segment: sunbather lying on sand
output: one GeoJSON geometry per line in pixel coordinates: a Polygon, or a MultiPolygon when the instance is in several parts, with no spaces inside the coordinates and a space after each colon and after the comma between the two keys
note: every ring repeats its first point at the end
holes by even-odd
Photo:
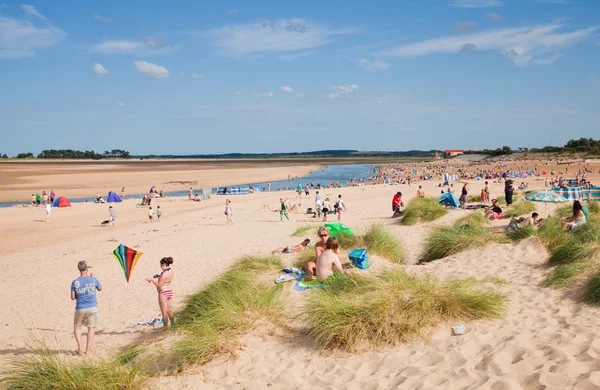
{"type": "Polygon", "coordinates": [[[304,251],[307,247],[311,240],[307,238],[301,243],[297,245],[293,246],[290,245],[285,247],[275,249],[272,253],[296,253],[304,251]]]}

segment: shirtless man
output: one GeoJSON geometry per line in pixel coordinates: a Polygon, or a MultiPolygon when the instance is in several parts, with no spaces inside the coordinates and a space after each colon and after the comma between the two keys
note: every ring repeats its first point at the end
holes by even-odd
{"type": "Polygon", "coordinates": [[[330,277],[334,275],[334,270],[340,274],[345,274],[346,272],[343,268],[338,254],[336,253],[339,248],[339,244],[337,238],[331,237],[327,240],[326,249],[318,258],[316,264],[316,274],[318,282],[325,282],[330,277]]]}
{"type": "Polygon", "coordinates": [[[417,192],[417,196],[420,197],[425,197],[425,194],[423,188],[422,190],[422,186],[419,186],[419,188],[417,192]]]}
{"type": "MultiPolygon", "coordinates": [[[[320,239],[315,245],[315,259],[318,259],[325,250],[326,252],[328,239],[330,238],[328,230],[324,227],[320,227],[317,232],[320,239]]],[[[311,280],[314,275],[315,275],[317,266],[315,262],[309,262],[307,266],[307,280],[311,280]]],[[[338,256],[340,263],[342,260],[342,256],[339,251],[339,245],[333,252],[338,256]]]]}

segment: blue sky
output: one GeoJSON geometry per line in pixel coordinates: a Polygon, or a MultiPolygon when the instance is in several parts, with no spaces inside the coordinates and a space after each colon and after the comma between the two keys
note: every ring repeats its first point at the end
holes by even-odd
{"type": "Polygon", "coordinates": [[[0,6],[0,152],[9,154],[66,148],[102,151],[118,148],[137,154],[175,154],[300,151],[331,149],[386,150],[478,148],[560,145],[572,138],[597,137],[600,132],[600,2],[589,0],[417,0],[362,2],[322,1],[284,2],[278,1],[228,2],[66,1],[26,3],[8,2],[0,6]]]}

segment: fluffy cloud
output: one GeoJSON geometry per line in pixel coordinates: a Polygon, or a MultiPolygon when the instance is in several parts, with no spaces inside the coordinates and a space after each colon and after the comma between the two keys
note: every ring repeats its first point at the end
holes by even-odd
{"type": "Polygon", "coordinates": [[[291,93],[294,92],[292,88],[288,86],[281,86],[280,89],[281,92],[291,93]]]}
{"type": "Polygon", "coordinates": [[[117,22],[113,19],[104,17],[98,14],[94,14],[93,17],[98,21],[109,24],[114,24],[117,22]]]}
{"type": "Polygon", "coordinates": [[[122,102],[117,102],[117,105],[121,107],[126,107],[126,104],[122,102]]]}
{"type": "Polygon", "coordinates": [[[314,52],[311,50],[307,50],[309,51],[305,51],[297,53],[285,55],[281,55],[280,54],[279,59],[285,61],[290,61],[299,58],[311,55],[314,52]]]}
{"type": "Polygon", "coordinates": [[[451,3],[454,7],[469,8],[478,8],[495,7],[499,7],[503,5],[502,0],[455,0],[451,3]]]}
{"type": "MultiPolygon", "coordinates": [[[[16,58],[31,57],[35,56],[38,49],[49,47],[53,46],[66,39],[67,35],[63,30],[52,25],[45,23],[44,27],[36,27],[30,20],[5,17],[0,14],[0,58],[16,58]]],[[[31,14],[31,9],[26,7],[22,9],[30,16],[39,16],[31,14]]],[[[36,13],[35,8],[32,7],[36,13]]]]}
{"type": "Polygon", "coordinates": [[[497,13],[491,12],[492,13],[487,13],[485,16],[489,19],[499,23],[503,21],[503,17],[497,13]]]}
{"type": "Polygon", "coordinates": [[[566,32],[558,32],[564,26],[560,24],[550,24],[552,25],[535,26],[494,30],[457,36],[450,36],[431,39],[416,43],[401,45],[380,51],[377,55],[395,57],[412,57],[429,55],[441,53],[460,53],[468,44],[476,46],[479,51],[494,50],[506,55],[517,65],[537,64],[541,65],[549,63],[548,58],[564,48],[574,45],[590,37],[599,27],[593,27],[566,32]]]}
{"type": "Polygon", "coordinates": [[[93,71],[98,75],[103,76],[108,75],[110,72],[105,68],[101,64],[95,63],[93,67],[93,71]]]}
{"type": "Polygon", "coordinates": [[[169,72],[164,66],[160,66],[155,64],[144,61],[133,61],[138,71],[145,74],[149,77],[156,78],[169,78],[169,72]]]}
{"type": "Polygon", "coordinates": [[[475,45],[470,43],[467,43],[461,48],[460,53],[467,56],[471,56],[477,54],[477,49],[479,48],[475,45]]]}
{"type": "Polygon", "coordinates": [[[191,77],[195,79],[204,80],[205,78],[203,74],[198,74],[195,73],[191,74],[191,77]]]}
{"type": "Polygon", "coordinates": [[[359,66],[370,71],[376,71],[385,70],[389,68],[389,64],[387,62],[380,60],[370,60],[363,58],[358,61],[359,66]]]}
{"type": "Polygon", "coordinates": [[[248,94],[251,97],[257,98],[262,97],[272,97],[275,95],[271,92],[260,93],[258,92],[252,92],[248,94]]]}
{"type": "Polygon", "coordinates": [[[355,84],[351,84],[352,85],[329,86],[329,92],[326,97],[333,99],[342,98],[350,98],[354,95],[352,94],[360,88],[355,84]]]}
{"type": "Polygon", "coordinates": [[[118,40],[107,41],[97,44],[92,47],[92,51],[96,53],[109,54],[131,54],[140,56],[168,54],[178,49],[178,46],[166,46],[159,40],[150,36],[144,39],[144,41],[118,40]]]}
{"type": "Polygon", "coordinates": [[[458,33],[464,34],[465,33],[470,33],[478,29],[478,24],[474,22],[457,22],[453,24],[453,29],[458,33]]]}
{"type": "Polygon", "coordinates": [[[219,48],[219,54],[236,57],[247,55],[254,55],[283,52],[300,52],[319,47],[331,42],[339,35],[350,33],[350,30],[332,30],[303,19],[288,19],[271,21],[266,18],[257,23],[233,25],[207,31],[203,34],[213,39],[213,44],[219,48]]]}
{"type": "Polygon", "coordinates": [[[47,19],[45,16],[38,12],[34,6],[23,4],[22,6],[21,4],[21,8],[25,13],[26,15],[32,17],[36,17],[42,20],[46,21],[47,19]]]}

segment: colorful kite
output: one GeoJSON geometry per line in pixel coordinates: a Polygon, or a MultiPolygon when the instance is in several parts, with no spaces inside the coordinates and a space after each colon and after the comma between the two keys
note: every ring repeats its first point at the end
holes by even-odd
{"type": "Polygon", "coordinates": [[[111,253],[117,260],[120,264],[124,272],[127,283],[130,280],[131,274],[137,263],[142,254],[142,253],[121,244],[111,253]]]}

